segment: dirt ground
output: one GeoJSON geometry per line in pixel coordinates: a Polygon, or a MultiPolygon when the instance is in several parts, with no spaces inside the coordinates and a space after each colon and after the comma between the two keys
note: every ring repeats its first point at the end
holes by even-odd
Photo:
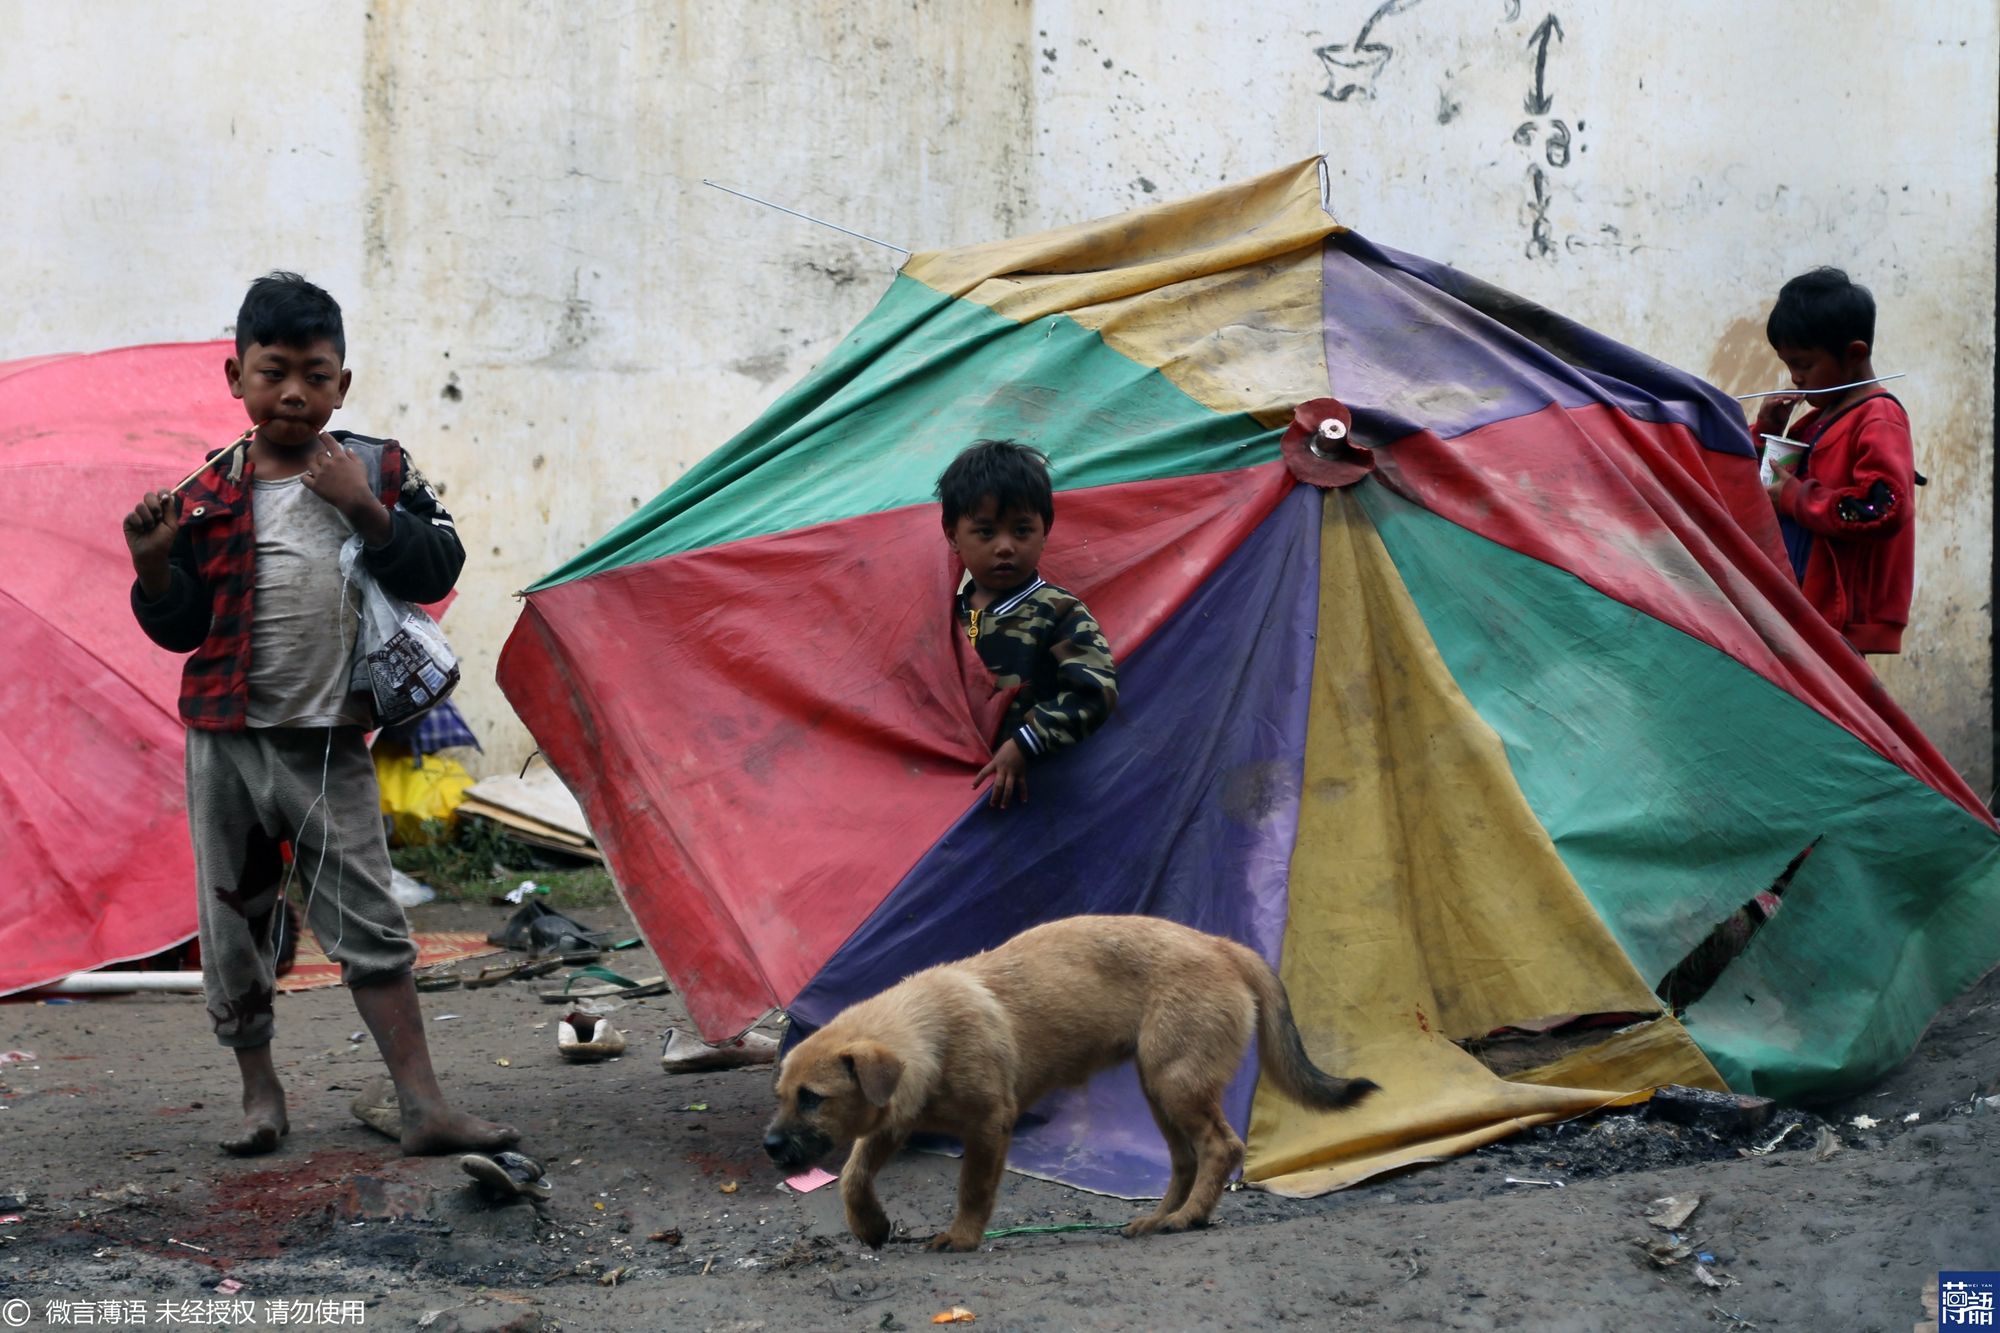
{"type": "MultiPolygon", "coordinates": [[[[213,1141],[233,1123],[234,1071],[209,1037],[198,997],[156,996],[0,1004],[0,1048],[36,1056],[0,1066],[0,1319],[42,1327],[51,1302],[144,1301],[154,1328],[166,1303],[355,1301],[361,1326],[384,1329],[917,1329],[956,1305],[990,1328],[1247,1329],[1295,1323],[1343,1329],[1908,1329],[1927,1322],[1923,1291],[1941,1268],[2000,1269],[2000,1113],[1978,1100],[2000,1073],[2000,980],[1989,977],[1943,1014],[1917,1053],[1878,1088],[1813,1116],[1783,1115],[1759,1139],[1796,1120],[1801,1127],[1769,1154],[1630,1112],[1534,1131],[1474,1155],[1310,1202],[1232,1192],[1207,1232],[1134,1241],[1094,1232],[997,1239],[972,1256],[937,1256],[904,1242],[871,1254],[844,1233],[835,1188],[798,1196],[781,1188],[758,1143],[771,1106],[767,1070],[666,1077],[656,1064],[660,1038],[681,1015],[675,997],[629,1002],[612,1015],[632,1049],[612,1064],[569,1067],[555,1053],[556,1007],[537,1002],[538,981],[425,996],[433,1049],[447,1089],[467,1108],[517,1124],[556,1184],[546,1209],[482,1202],[451,1160],[410,1160],[350,1117],[347,1103],[379,1066],[343,990],[281,996],[278,1061],[291,1093],[293,1132],[277,1155],[243,1162],[219,1155],[213,1141]],[[1661,1268],[1643,1250],[1671,1239],[1642,1219],[1652,1199],[1701,1196],[1681,1232],[1691,1256],[1661,1268]]],[[[911,1153],[886,1172],[881,1189],[892,1218],[924,1237],[949,1217],[955,1163],[911,1153]]],[[[1010,1175],[993,1226],[1122,1220],[1138,1206],[1010,1175]]],[[[419,928],[487,928],[506,912],[457,904],[417,909],[419,928]]],[[[651,956],[631,950],[613,960],[627,976],[653,970],[651,956]]],[[[615,908],[575,914],[616,926],[615,908]]]]}

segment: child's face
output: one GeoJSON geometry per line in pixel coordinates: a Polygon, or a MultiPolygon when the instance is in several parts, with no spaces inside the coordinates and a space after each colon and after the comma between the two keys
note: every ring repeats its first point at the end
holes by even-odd
{"type": "Polygon", "coordinates": [[[303,347],[249,343],[241,356],[228,359],[226,371],[232,394],[243,402],[263,444],[284,453],[303,452],[321,434],[332,414],[342,404],[351,381],[351,372],[343,368],[332,341],[323,339],[303,347]]]}
{"type": "Polygon", "coordinates": [[[1839,396],[1823,391],[1867,376],[1868,349],[1866,343],[1854,342],[1843,355],[1823,348],[1805,348],[1785,344],[1774,348],[1790,375],[1794,384],[1802,393],[1810,407],[1825,407],[1839,396]]]}
{"type": "Polygon", "coordinates": [[[1000,513],[995,497],[987,496],[969,511],[961,514],[953,527],[947,530],[947,539],[977,586],[989,592],[1004,593],[1025,583],[1037,570],[1047,539],[1047,530],[1040,513],[1016,507],[1000,513]]]}

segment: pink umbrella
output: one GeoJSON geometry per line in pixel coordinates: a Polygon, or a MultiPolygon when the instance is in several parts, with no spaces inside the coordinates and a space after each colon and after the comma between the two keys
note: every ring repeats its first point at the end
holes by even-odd
{"type": "Polygon", "coordinates": [[[155,647],[138,628],[127,605],[132,574],[120,524],[143,491],[172,486],[246,424],[221,371],[232,344],[209,341],[0,362],[0,473],[10,512],[0,527],[0,881],[10,901],[0,917],[0,994],[32,987],[67,974],[150,954],[192,937],[197,926],[192,857],[186,825],[182,762],[184,736],[175,706],[182,658],[155,647]]]}

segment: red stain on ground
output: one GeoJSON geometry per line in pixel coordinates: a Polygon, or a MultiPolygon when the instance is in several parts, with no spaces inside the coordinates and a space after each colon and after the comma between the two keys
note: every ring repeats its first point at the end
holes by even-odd
{"type": "Polygon", "coordinates": [[[146,1231],[164,1229],[164,1235],[125,1238],[125,1242],[164,1257],[207,1264],[225,1270],[237,1261],[275,1257],[298,1239],[300,1231],[322,1229],[327,1209],[346,1181],[357,1173],[384,1176],[404,1172],[410,1163],[388,1149],[321,1151],[300,1160],[261,1170],[219,1173],[212,1178],[205,1201],[193,1192],[183,1205],[190,1214],[179,1218],[154,1217],[146,1231]],[[167,1236],[183,1244],[169,1244],[167,1236]]]}
{"type": "Polygon", "coordinates": [[[1420,1007],[1415,1010],[1415,1015],[1418,1025],[1423,1032],[1427,1034],[1431,1033],[1432,1029],[1425,1014],[1420,1007]]]}
{"type": "Polygon", "coordinates": [[[754,1156],[728,1156],[723,1154],[698,1151],[691,1151],[683,1155],[683,1160],[697,1167],[706,1177],[719,1175],[738,1180],[748,1179],[756,1170],[757,1160],[754,1156]]]}

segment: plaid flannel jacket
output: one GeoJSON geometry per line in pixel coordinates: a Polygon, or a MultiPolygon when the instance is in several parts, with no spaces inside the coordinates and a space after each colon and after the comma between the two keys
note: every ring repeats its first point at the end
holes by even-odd
{"type": "MultiPolygon", "coordinates": [[[[247,435],[210,457],[209,464],[183,489],[180,525],[170,556],[170,587],[158,600],[148,601],[135,579],[130,602],[141,628],[158,646],[191,655],[183,671],[178,712],[190,728],[239,731],[247,725],[247,682],[253,614],[255,538],[247,435]]],[[[453,586],[466,557],[451,517],[398,443],[335,430],[333,437],[360,456],[380,501],[392,511],[392,535],[385,545],[365,549],[362,562],[387,592],[415,603],[441,600],[453,586]]]]}
{"type": "Polygon", "coordinates": [[[1019,687],[1001,726],[998,742],[1015,738],[1031,758],[1043,757],[1082,741],[1101,725],[1116,705],[1118,689],[1115,663],[1102,631],[1080,598],[1035,576],[1027,584],[978,612],[971,609],[971,580],[965,579],[957,599],[957,624],[972,641],[984,665],[993,673],[997,690],[1019,687]]]}

